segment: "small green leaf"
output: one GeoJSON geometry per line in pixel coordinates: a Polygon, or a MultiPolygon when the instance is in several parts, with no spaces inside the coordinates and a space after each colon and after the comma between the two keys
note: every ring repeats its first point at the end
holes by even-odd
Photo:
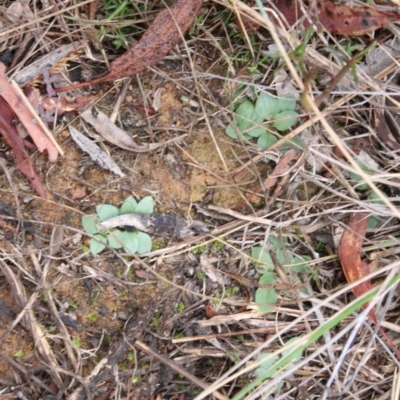
{"type": "Polygon", "coordinates": [[[143,198],[138,204],[135,209],[135,213],[149,214],[153,213],[154,209],[154,204],[153,200],[151,196],[146,196],[148,197],[143,198]]]}
{"type": "MultiPolygon", "coordinates": [[[[375,171],[370,168],[363,162],[359,160],[355,160],[358,165],[361,169],[362,170],[367,173],[372,173],[375,171]]],[[[350,178],[354,181],[358,182],[360,181],[364,182],[363,181],[362,177],[358,174],[351,172],[350,173],[350,178]]],[[[356,184],[355,188],[359,190],[364,191],[369,189],[369,185],[366,183],[356,184]]]]}
{"type": "Polygon", "coordinates": [[[258,309],[261,313],[265,313],[271,310],[276,303],[277,301],[277,295],[275,290],[274,289],[270,289],[258,288],[255,295],[255,301],[258,307],[258,309]]]}
{"type": "Polygon", "coordinates": [[[144,254],[150,252],[152,247],[152,242],[151,238],[148,234],[139,231],[135,233],[137,234],[138,246],[137,250],[138,254],[144,254]]]}
{"type": "Polygon", "coordinates": [[[137,202],[133,197],[129,196],[123,203],[121,206],[119,211],[120,215],[135,213],[135,209],[136,209],[138,203],[137,202]]]}
{"type": "Polygon", "coordinates": [[[96,224],[97,224],[97,220],[95,217],[89,216],[82,216],[81,222],[84,229],[88,234],[93,235],[99,232],[98,231],[96,224]]]}
{"type": "MultiPolygon", "coordinates": [[[[227,135],[228,136],[234,139],[238,139],[237,133],[236,132],[231,123],[226,129],[225,132],[227,135]]],[[[236,128],[237,130],[239,129],[237,128],[236,128]]]]}
{"type": "Polygon", "coordinates": [[[247,131],[246,130],[246,135],[250,136],[252,138],[257,138],[264,134],[267,134],[267,132],[265,128],[259,127],[255,127],[257,128],[253,128],[247,131]]]}
{"type": "Polygon", "coordinates": [[[116,207],[112,205],[106,204],[102,204],[104,205],[98,205],[96,208],[97,213],[100,220],[102,222],[119,215],[119,209],[116,207]]]}
{"type": "Polygon", "coordinates": [[[23,359],[21,358],[25,357],[25,355],[24,351],[20,349],[21,350],[19,350],[14,354],[14,358],[15,357],[19,359],[23,359]]]}
{"type": "MultiPolygon", "coordinates": [[[[281,357],[278,355],[272,355],[272,353],[261,353],[258,357],[259,361],[265,359],[261,365],[257,369],[255,372],[255,375],[265,380],[275,375],[277,371],[276,365],[281,357]]],[[[276,387],[273,391],[273,394],[280,390],[283,386],[283,382],[279,382],[276,387]]]]}
{"type": "Polygon", "coordinates": [[[284,154],[288,151],[293,148],[296,149],[305,149],[306,147],[305,143],[299,138],[296,136],[290,139],[286,139],[282,146],[283,147],[280,147],[281,152],[284,154]]]}
{"type": "Polygon", "coordinates": [[[100,234],[96,234],[90,241],[90,250],[93,255],[97,254],[103,251],[106,247],[107,242],[106,238],[102,235],[100,234]]]}
{"type": "Polygon", "coordinates": [[[235,116],[235,120],[239,130],[243,133],[245,131],[256,123],[257,124],[262,122],[262,117],[259,116],[255,110],[253,103],[247,100],[238,107],[236,111],[237,115],[235,116]]]}
{"type": "Polygon", "coordinates": [[[290,263],[292,271],[296,273],[308,272],[309,268],[307,262],[311,260],[311,257],[307,256],[303,255],[305,256],[292,256],[290,263]]]}
{"type": "Polygon", "coordinates": [[[123,247],[123,232],[117,229],[109,233],[107,237],[109,246],[114,249],[119,249],[123,247]]]}
{"type": "Polygon", "coordinates": [[[278,141],[278,140],[275,135],[271,134],[272,133],[264,132],[258,139],[257,144],[260,148],[264,149],[268,148],[278,141]]]}
{"type": "Polygon", "coordinates": [[[279,240],[272,235],[268,236],[268,241],[273,247],[272,246],[272,251],[276,251],[285,249],[284,248],[284,244],[281,242],[285,240],[284,239],[280,240],[279,240]]]}
{"type": "Polygon", "coordinates": [[[261,248],[262,247],[253,247],[252,250],[252,258],[262,265],[262,268],[258,268],[257,271],[260,273],[264,273],[265,271],[269,271],[274,270],[275,267],[272,259],[269,253],[261,248]]]}
{"type": "Polygon", "coordinates": [[[255,106],[255,110],[260,117],[268,121],[272,119],[280,110],[279,103],[277,99],[268,93],[262,92],[259,96],[256,102],[255,106]]]}
{"type": "Polygon", "coordinates": [[[284,368],[287,369],[291,368],[294,364],[295,363],[301,360],[303,351],[302,350],[300,346],[293,346],[292,344],[297,342],[301,342],[299,341],[300,337],[294,337],[285,342],[284,350],[283,348],[282,353],[282,358],[284,358],[287,356],[291,355],[292,357],[291,362],[284,368]]]}
{"type": "Polygon", "coordinates": [[[262,276],[260,277],[259,284],[264,285],[270,285],[275,284],[277,280],[276,278],[276,274],[273,272],[264,272],[262,276]]]}
{"type": "Polygon", "coordinates": [[[296,106],[296,101],[293,95],[291,94],[286,94],[278,99],[279,111],[279,112],[290,111],[294,111],[296,106]]]}
{"type": "Polygon", "coordinates": [[[296,48],[292,53],[292,57],[299,59],[301,59],[304,57],[307,45],[311,37],[314,35],[315,31],[312,29],[307,29],[302,39],[302,42],[296,48]]]}
{"type": "Polygon", "coordinates": [[[378,227],[381,223],[378,219],[372,216],[371,215],[368,219],[368,223],[367,225],[368,229],[374,229],[378,227]]]}
{"type": "Polygon", "coordinates": [[[279,131],[283,131],[287,130],[291,127],[297,122],[298,118],[298,114],[294,111],[283,111],[276,115],[275,116],[275,120],[273,123],[273,127],[279,131]]]}
{"type": "Polygon", "coordinates": [[[273,372],[276,370],[271,368],[275,365],[274,364],[280,359],[279,355],[272,355],[272,353],[263,352],[265,353],[260,353],[258,357],[257,356],[258,360],[260,360],[267,359],[256,369],[255,373],[257,377],[262,376],[266,379],[271,377],[273,372]]]}
{"type": "MultiPolygon", "coordinates": [[[[374,204],[381,205],[385,205],[385,203],[381,199],[377,193],[373,192],[372,192],[368,194],[367,198],[374,204]]],[[[380,191],[380,192],[383,196],[387,198],[387,196],[384,192],[380,191]]]]}
{"type": "MultiPolygon", "coordinates": [[[[299,362],[302,356],[302,351],[300,348],[300,351],[295,353],[293,356],[293,362],[299,362]]],[[[300,337],[293,337],[285,342],[285,347],[287,347],[293,343],[299,341],[300,337]]],[[[293,352],[293,347],[290,347],[283,350],[282,351],[282,357],[285,357],[293,352]]]]}
{"type": "MultiPolygon", "coordinates": [[[[357,184],[353,187],[361,191],[365,191],[369,189],[369,185],[367,183],[363,183],[361,184],[357,184]]],[[[358,175],[359,179],[354,179],[357,180],[361,180],[361,177],[359,176],[358,175]]],[[[350,175],[352,174],[351,172],[350,175]]]]}
{"type": "Polygon", "coordinates": [[[288,264],[288,253],[287,249],[283,250],[278,250],[275,254],[278,261],[281,265],[285,265],[288,264]]]}
{"type": "Polygon", "coordinates": [[[81,348],[82,342],[81,338],[77,337],[72,339],[72,343],[77,347],[79,348],[80,346],[81,348]]]}
{"type": "Polygon", "coordinates": [[[124,231],[121,236],[122,240],[123,246],[126,252],[130,254],[135,254],[137,251],[138,247],[137,232],[132,232],[124,231]]]}

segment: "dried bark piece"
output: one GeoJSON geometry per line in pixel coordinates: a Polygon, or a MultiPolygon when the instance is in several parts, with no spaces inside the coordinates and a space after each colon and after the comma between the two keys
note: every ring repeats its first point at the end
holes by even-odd
{"type": "MultiPolygon", "coordinates": [[[[314,9],[312,1],[304,1],[304,5],[309,6],[309,17],[316,25],[320,24],[329,32],[333,34],[352,36],[361,36],[374,31],[400,19],[400,14],[395,14],[384,12],[372,7],[362,6],[353,8],[346,5],[324,0],[318,0],[315,2],[316,8],[314,9]]],[[[298,0],[279,0],[274,4],[277,8],[285,17],[290,25],[293,25],[303,14],[298,0]]],[[[304,20],[304,27],[308,29],[311,25],[310,21],[304,20]]]]}
{"type": "Polygon", "coordinates": [[[202,5],[202,0],[179,0],[170,7],[161,11],[158,14],[139,41],[131,48],[111,63],[111,69],[109,73],[103,76],[88,82],[84,82],[80,84],[58,89],[57,91],[64,91],[86,86],[93,84],[111,81],[135,75],[142,71],[147,67],[154,65],[165,57],[170,51],[182,38],[196,17],[202,5]]]}

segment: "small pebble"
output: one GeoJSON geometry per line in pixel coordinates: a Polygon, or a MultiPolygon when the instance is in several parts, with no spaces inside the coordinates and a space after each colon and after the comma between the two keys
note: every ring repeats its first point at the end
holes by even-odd
{"type": "Polygon", "coordinates": [[[100,307],[98,311],[100,315],[105,316],[109,313],[109,309],[105,306],[101,307],[100,307]]]}
{"type": "Polygon", "coordinates": [[[126,321],[128,318],[125,312],[119,312],[118,315],[118,319],[124,321],[126,321]]]}

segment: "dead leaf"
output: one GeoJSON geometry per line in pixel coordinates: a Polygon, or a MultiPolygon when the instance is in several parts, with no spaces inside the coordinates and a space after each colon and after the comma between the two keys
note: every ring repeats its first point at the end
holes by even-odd
{"type": "Polygon", "coordinates": [[[13,111],[17,116],[26,129],[40,152],[47,150],[48,154],[49,160],[53,162],[57,160],[58,154],[63,154],[62,150],[57,144],[51,133],[43,124],[31,105],[17,85],[6,76],[6,66],[0,62],[0,95],[8,104],[13,111]]]}
{"type": "Polygon", "coordinates": [[[84,82],[80,84],[58,89],[57,91],[63,91],[86,86],[93,84],[106,82],[127,77],[134,76],[148,67],[154,65],[165,57],[174,46],[178,44],[196,17],[202,5],[202,0],[179,0],[171,6],[158,13],[158,14],[139,41],[130,49],[111,63],[111,69],[109,73],[103,76],[88,82],[84,82]]]}
{"type": "Polygon", "coordinates": [[[68,101],[66,97],[50,97],[41,95],[39,89],[30,86],[24,87],[24,93],[34,110],[39,114],[43,121],[48,122],[54,122],[55,115],[60,116],[68,112],[75,112],[80,108],[93,104],[98,99],[100,95],[86,96],[79,97],[72,101],[68,101]]]}
{"type": "Polygon", "coordinates": [[[135,276],[141,279],[149,279],[149,280],[154,278],[154,274],[153,276],[152,274],[140,269],[135,269],[135,276]]]}
{"type": "Polygon", "coordinates": [[[272,172],[264,182],[264,189],[268,189],[274,186],[279,178],[283,175],[288,172],[291,167],[290,163],[294,160],[299,157],[298,152],[294,149],[290,149],[286,154],[282,156],[272,172]]]}
{"type": "MultiPolygon", "coordinates": [[[[353,214],[346,229],[343,234],[338,249],[338,253],[342,268],[348,282],[351,283],[363,278],[370,273],[370,269],[369,264],[361,260],[361,252],[367,229],[368,221],[368,214],[362,212],[353,214]]],[[[358,297],[366,293],[372,288],[372,284],[370,278],[353,287],[353,293],[358,297]]],[[[400,354],[393,342],[383,329],[382,327],[378,327],[380,332],[388,344],[395,352],[400,361],[400,354]]],[[[373,323],[378,325],[375,309],[371,309],[368,314],[373,323]]],[[[367,307],[369,303],[365,303],[363,308],[367,307]]]]}
{"type": "Polygon", "coordinates": [[[17,167],[27,178],[40,197],[46,198],[46,195],[44,187],[39,177],[36,173],[31,163],[29,155],[26,150],[22,139],[16,127],[12,122],[16,118],[12,110],[6,101],[0,96],[0,132],[3,136],[4,140],[8,146],[12,147],[12,153],[17,167]]]}
{"type": "Polygon", "coordinates": [[[117,164],[113,161],[109,154],[104,151],[93,141],[88,138],[76,129],[70,125],[69,128],[70,134],[75,143],[80,147],[82,151],[86,152],[91,158],[94,161],[102,168],[107,169],[121,177],[125,177],[125,174],[121,170],[117,164]]]}
{"type": "MultiPolygon", "coordinates": [[[[362,262],[360,254],[365,237],[368,221],[368,215],[365,213],[355,213],[352,216],[347,227],[342,236],[338,249],[338,253],[342,268],[348,282],[351,283],[364,277],[370,272],[367,264],[362,262]]],[[[356,296],[361,296],[371,289],[371,281],[367,280],[354,287],[353,291],[356,296]]]]}
{"type": "Polygon", "coordinates": [[[76,98],[74,101],[70,102],[64,96],[60,99],[52,97],[44,97],[41,101],[43,108],[47,111],[53,110],[57,110],[57,115],[61,115],[67,112],[77,111],[79,108],[93,104],[99,97],[99,95],[95,95],[91,96],[84,96],[76,98]]]}
{"type": "Polygon", "coordinates": [[[79,185],[74,188],[69,190],[68,193],[69,197],[73,200],[81,199],[87,195],[87,190],[86,186],[80,185],[79,185]]]}
{"type": "MultiPolygon", "coordinates": [[[[321,24],[329,33],[334,34],[352,36],[361,36],[370,33],[391,23],[399,20],[400,14],[395,14],[384,12],[372,7],[362,6],[353,8],[346,5],[324,0],[316,0],[315,7],[313,2],[304,1],[305,6],[308,6],[308,13],[307,17],[316,25],[321,24]]],[[[279,0],[274,4],[285,17],[289,25],[294,25],[303,14],[298,0],[279,0]]],[[[307,18],[304,22],[304,27],[308,28],[312,25],[307,18]]]]}

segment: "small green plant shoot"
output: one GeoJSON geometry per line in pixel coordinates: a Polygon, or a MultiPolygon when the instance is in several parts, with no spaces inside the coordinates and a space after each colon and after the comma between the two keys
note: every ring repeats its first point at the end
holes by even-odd
{"type": "MultiPolygon", "coordinates": [[[[365,191],[369,189],[369,184],[365,183],[361,176],[355,173],[351,172],[350,173],[350,178],[355,182],[357,182],[356,186],[356,190],[357,189],[361,191],[365,191]],[[359,182],[364,182],[362,183],[358,183],[359,182]]],[[[375,172],[377,172],[372,169],[365,163],[363,161],[356,159],[358,160],[354,160],[361,169],[363,171],[370,174],[375,172]]]]}
{"type": "Polygon", "coordinates": [[[258,146],[264,149],[269,147],[279,140],[270,128],[273,128],[277,131],[282,132],[286,131],[294,125],[298,119],[298,115],[295,110],[296,102],[293,96],[289,94],[279,98],[275,97],[268,93],[262,91],[259,95],[255,103],[246,98],[235,110],[235,119],[225,130],[226,134],[233,139],[238,139],[239,135],[248,140],[256,138],[258,146]],[[268,129],[264,123],[268,121],[268,129]]]}
{"type": "MultiPolygon", "coordinates": [[[[350,178],[355,185],[355,189],[364,192],[370,189],[369,185],[363,180],[361,176],[353,172],[350,172],[350,178]]],[[[367,199],[373,204],[380,205],[384,206],[384,203],[378,195],[378,194],[372,191],[367,195],[367,199]]],[[[376,171],[370,168],[367,164],[357,158],[355,161],[362,170],[368,174],[376,173],[376,171]]],[[[380,221],[374,216],[370,216],[368,219],[368,228],[373,229],[380,225],[380,221]]],[[[381,191],[381,194],[386,197],[387,197],[385,193],[381,191]]]]}
{"type": "MultiPolygon", "coordinates": [[[[102,9],[105,13],[106,21],[115,21],[121,23],[123,26],[125,21],[135,14],[136,10],[131,1],[127,0],[107,0],[105,4],[102,9]]],[[[113,29],[112,32],[116,38],[112,41],[115,46],[117,50],[122,47],[128,47],[129,43],[127,36],[135,33],[134,24],[130,24],[132,25],[113,29]]],[[[101,36],[106,32],[106,28],[103,26],[101,26],[99,32],[99,36],[101,36]]]]}
{"type": "MultiPolygon", "coordinates": [[[[287,275],[288,281],[294,285],[299,285],[301,281],[297,274],[305,272],[311,274],[313,273],[306,263],[312,259],[308,256],[299,256],[290,251],[287,245],[281,242],[273,236],[269,236],[268,241],[271,246],[271,250],[267,251],[260,247],[253,247],[252,252],[252,258],[256,261],[256,270],[261,275],[259,281],[260,286],[257,290],[255,296],[255,301],[260,312],[264,313],[270,311],[277,301],[277,294],[275,288],[267,288],[262,286],[270,285],[272,286],[277,283],[277,271],[271,253],[273,252],[277,260],[283,267],[287,275]]],[[[286,294],[290,297],[290,292],[286,294]]]]}
{"type": "Polygon", "coordinates": [[[14,354],[14,358],[15,357],[19,359],[21,359],[25,357],[25,355],[24,351],[20,349],[21,350],[19,350],[14,354]]]}
{"type": "MultiPolygon", "coordinates": [[[[299,349],[295,354],[290,364],[287,365],[283,368],[279,368],[276,366],[277,362],[285,358],[292,350],[290,346],[291,344],[296,342],[300,337],[294,337],[286,341],[283,348],[281,354],[275,354],[267,352],[259,353],[258,360],[262,361],[262,363],[255,372],[256,377],[263,381],[270,378],[274,376],[279,372],[283,370],[291,368],[296,362],[300,361],[302,354],[302,349],[299,349]],[[290,349],[285,350],[286,346],[290,349]]],[[[280,391],[284,383],[280,382],[271,393],[275,393],[280,391]]]]}
{"type": "Polygon", "coordinates": [[[119,209],[115,206],[107,204],[96,206],[97,215],[93,216],[82,216],[82,225],[87,234],[94,236],[90,241],[90,250],[92,254],[97,254],[101,252],[108,246],[114,249],[119,249],[123,248],[128,254],[143,254],[149,252],[152,247],[152,241],[150,236],[146,233],[138,231],[122,231],[118,229],[114,229],[109,231],[100,233],[97,228],[97,224],[105,221],[111,218],[121,215],[134,213],[145,214],[152,214],[154,209],[153,197],[149,196],[142,199],[139,203],[133,197],[128,197],[123,203],[119,209]]]}
{"type": "MultiPolygon", "coordinates": [[[[367,195],[367,199],[373,204],[374,204],[378,205],[387,207],[386,206],[379,196],[378,195],[378,194],[372,191],[367,195]]],[[[376,228],[381,225],[382,225],[382,222],[372,215],[368,218],[368,228],[372,229],[376,228]]],[[[387,197],[387,196],[384,192],[380,191],[383,196],[387,197]]]]}

